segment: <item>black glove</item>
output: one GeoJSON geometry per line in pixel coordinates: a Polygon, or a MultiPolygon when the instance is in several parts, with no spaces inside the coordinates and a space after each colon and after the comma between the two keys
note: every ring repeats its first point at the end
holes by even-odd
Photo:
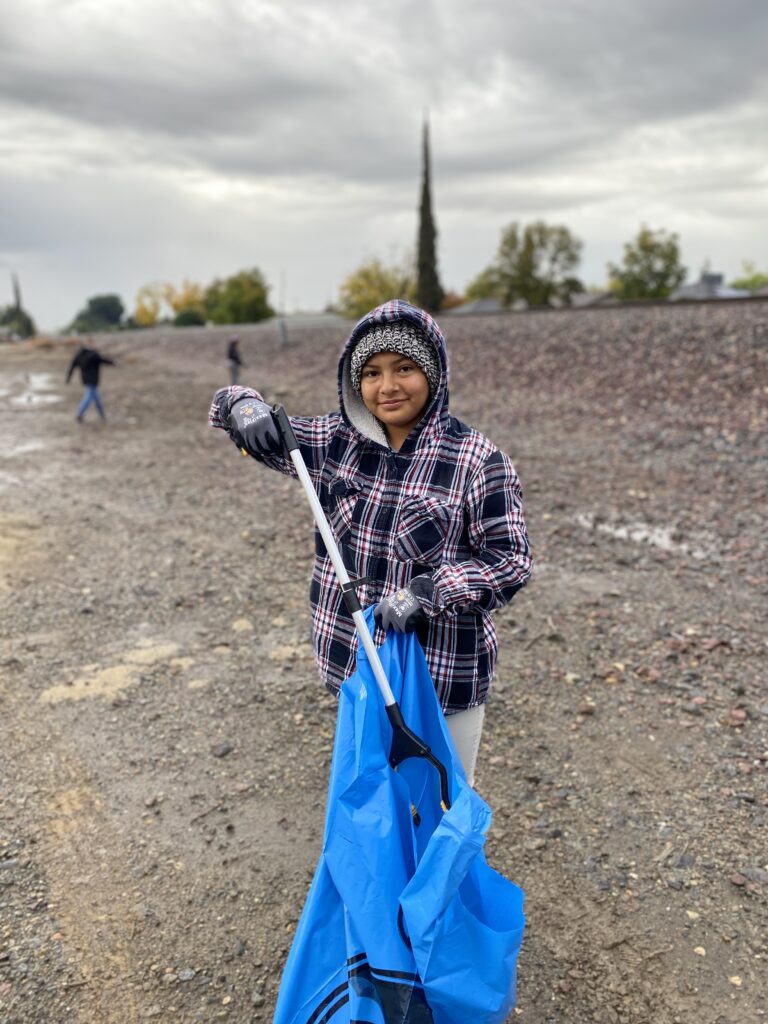
{"type": "Polygon", "coordinates": [[[229,416],[230,435],[235,444],[253,457],[261,457],[283,453],[283,446],[279,430],[274,420],[270,407],[264,402],[250,398],[241,398],[232,406],[229,416]]]}
{"type": "Polygon", "coordinates": [[[426,614],[417,596],[409,588],[403,588],[386,597],[377,605],[374,611],[374,617],[377,625],[386,631],[390,627],[399,633],[411,632],[416,629],[419,623],[426,620],[426,614]]]}

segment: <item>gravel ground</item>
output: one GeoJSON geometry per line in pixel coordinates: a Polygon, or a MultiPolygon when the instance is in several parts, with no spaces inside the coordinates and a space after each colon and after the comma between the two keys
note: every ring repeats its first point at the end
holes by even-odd
{"type": "MultiPolygon", "coordinates": [[[[71,346],[0,348],[0,1019],[8,1024],[269,1021],[285,957],[320,848],[335,706],[317,679],[309,645],[306,594],[312,546],[310,517],[298,485],[240,458],[224,436],[205,427],[209,398],[226,376],[225,333],[192,328],[95,339],[121,366],[103,371],[108,423],[73,421],[79,387],[62,385],[71,346]]],[[[452,360],[453,412],[485,431],[514,458],[523,481],[536,578],[497,619],[503,649],[479,761],[477,788],[495,809],[488,859],[525,888],[528,925],[519,967],[518,1019],[526,1024],[755,1024],[768,1019],[768,869],[766,628],[768,587],[768,302],[444,319],[452,360]]],[[[247,380],[292,411],[321,412],[335,405],[335,365],[344,325],[292,328],[286,343],[267,325],[241,330],[247,380]]]]}

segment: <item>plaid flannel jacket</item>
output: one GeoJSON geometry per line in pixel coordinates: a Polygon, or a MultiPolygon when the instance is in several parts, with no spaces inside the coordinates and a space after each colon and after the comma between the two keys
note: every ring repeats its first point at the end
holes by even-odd
{"type": "MultiPolygon", "coordinates": [[[[510,459],[483,435],[448,414],[448,370],[444,337],[431,317],[406,303],[394,301],[377,308],[355,327],[342,353],[339,366],[340,411],[317,417],[291,417],[291,423],[309,472],[353,578],[369,578],[358,590],[362,606],[374,603],[418,577],[428,577],[433,583],[432,600],[423,600],[428,620],[418,633],[442,707],[449,714],[484,702],[494,674],[498,643],[490,612],[506,604],[530,578],[532,561],[524,520],[520,482],[510,459]],[[442,369],[441,383],[423,419],[396,453],[383,439],[371,437],[349,385],[349,356],[358,339],[373,325],[402,319],[415,323],[436,346],[442,369]]],[[[356,643],[354,624],[344,604],[330,559],[316,530],[316,550],[310,588],[314,649],[322,677],[333,692],[354,671],[356,643]]],[[[210,424],[227,430],[230,407],[241,397],[261,398],[255,390],[234,386],[217,391],[210,413],[210,424]]],[[[263,458],[265,465],[294,476],[293,462],[281,456],[263,458]]]]}

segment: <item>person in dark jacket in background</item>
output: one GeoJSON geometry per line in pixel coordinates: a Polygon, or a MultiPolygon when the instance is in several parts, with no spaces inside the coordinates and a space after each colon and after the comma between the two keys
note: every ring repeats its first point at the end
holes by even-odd
{"type": "MultiPolygon", "coordinates": [[[[340,357],[338,377],[339,410],[320,417],[290,417],[305,463],[342,549],[348,572],[363,581],[357,592],[362,605],[376,604],[377,642],[382,642],[386,629],[416,631],[468,781],[473,784],[486,700],[495,672],[497,641],[491,613],[507,604],[531,576],[532,557],[525,524],[520,483],[511,460],[481,433],[456,419],[448,412],[448,366],[444,336],[429,313],[396,299],[372,310],[354,328],[340,357]]],[[[315,654],[326,685],[335,693],[355,668],[354,624],[346,608],[325,546],[318,542],[310,590],[315,654]]],[[[212,426],[224,429],[242,450],[270,468],[296,476],[294,463],[286,457],[269,407],[253,388],[229,387],[216,392],[209,417],[212,426]]]]}
{"type": "Polygon", "coordinates": [[[239,335],[233,334],[230,338],[227,352],[227,356],[230,372],[230,380],[232,385],[238,384],[239,378],[239,372],[243,365],[241,355],[239,349],[239,335]]]}
{"type": "Polygon", "coordinates": [[[80,370],[81,377],[85,392],[77,412],[76,419],[82,424],[84,415],[91,403],[95,404],[97,410],[102,420],[107,419],[101,400],[99,389],[100,368],[102,364],[111,365],[116,365],[113,359],[102,356],[97,350],[82,346],[72,359],[65,382],[69,382],[76,368],[80,370]]]}

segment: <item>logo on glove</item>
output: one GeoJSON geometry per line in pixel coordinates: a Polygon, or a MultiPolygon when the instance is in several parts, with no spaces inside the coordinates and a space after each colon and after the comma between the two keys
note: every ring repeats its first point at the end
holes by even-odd
{"type": "Polygon", "coordinates": [[[394,596],[393,604],[395,612],[400,615],[415,606],[416,602],[410,592],[406,589],[400,589],[394,596]]]}

